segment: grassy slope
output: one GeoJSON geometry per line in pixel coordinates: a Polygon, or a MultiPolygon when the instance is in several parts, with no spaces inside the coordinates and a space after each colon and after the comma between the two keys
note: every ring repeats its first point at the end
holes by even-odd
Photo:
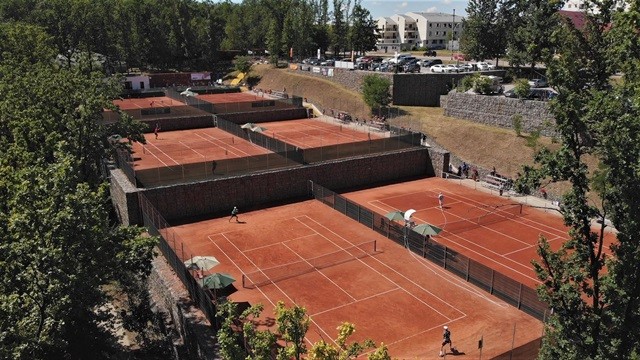
{"type": "MultiPolygon", "coordinates": [[[[466,161],[490,169],[494,165],[499,173],[514,177],[524,164],[533,164],[534,149],[528,146],[526,138],[517,136],[513,130],[498,128],[446,116],[442,108],[402,106],[407,115],[390,120],[392,124],[409,128],[426,133],[444,147],[466,161]]],[[[252,74],[261,77],[259,88],[280,89],[284,87],[291,93],[308,98],[310,102],[325,100],[329,102],[338,95],[351,100],[340,108],[359,117],[366,117],[362,110],[366,108],[360,95],[328,80],[289,72],[283,69],[275,69],[267,65],[253,67],[252,74]]],[[[566,188],[566,184],[553,184],[549,189],[551,193],[566,188]]],[[[540,138],[539,143],[545,146],[554,147],[550,138],[540,138]]],[[[595,164],[595,160],[591,159],[587,161],[592,169],[595,164]]]]}

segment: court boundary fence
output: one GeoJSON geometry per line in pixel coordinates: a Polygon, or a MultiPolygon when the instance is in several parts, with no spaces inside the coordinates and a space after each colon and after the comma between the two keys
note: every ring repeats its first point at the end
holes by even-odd
{"type": "Polygon", "coordinates": [[[218,128],[231,134],[264,148],[269,150],[294,162],[300,164],[304,162],[302,150],[294,146],[279,140],[251,130],[244,129],[238,124],[224,119],[219,116],[216,116],[215,123],[218,128]]]}
{"type": "Polygon", "coordinates": [[[414,253],[426,259],[503,300],[518,309],[544,322],[548,313],[548,306],[538,299],[536,290],[455,251],[400,224],[390,220],[383,215],[375,212],[309,180],[308,184],[311,197],[325,204],[412,251],[414,253]]]}
{"type": "Polygon", "coordinates": [[[159,212],[143,194],[139,192],[138,198],[143,219],[144,225],[150,234],[159,237],[158,247],[169,264],[188,292],[191,298],[200,310],[201,309],[215,331],[218,331],[220,322],[216,316],[217,310],[215,304],[215,300],[209,291],[205,290],[187,268],[183,262],[189,259],[196,255],[186,247],[180,236],[176,232],[171,229],[168,223],[159,212]]]}

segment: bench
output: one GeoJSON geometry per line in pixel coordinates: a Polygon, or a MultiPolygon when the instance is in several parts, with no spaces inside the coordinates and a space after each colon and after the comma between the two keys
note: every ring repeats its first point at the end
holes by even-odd
{"type": "Polygon", "coordinates": [[[505,178],[495,175],[486,175],[481,181],[482,186],[498,191],[503,190],[501,191],[506,191],[510,190],[511,180],[507,178],[505,178]]]}

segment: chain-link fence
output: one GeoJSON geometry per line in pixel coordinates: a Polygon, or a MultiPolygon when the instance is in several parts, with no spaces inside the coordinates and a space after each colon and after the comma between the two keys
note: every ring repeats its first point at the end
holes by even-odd
{"type": "MultiPolygon", "coordinates": [[[[220,321],[216,316],[216,299],[210,291],[202,286],[201,281],[194,276],[193,270],[189,270],[184,262],[200,254],[191,251],[178,234],[170,228],[169,224],[143,194],[139,192],[138,197],[145,226],[150,234],[160,237],[158,246],[165,258],[189,293],[191,298],[203,312],[216,332],[219,328],[220,321]]],[[[207,275],[207,271],[203,271],[199,274],[203,276],[207,275]]]]}
{"type": "Polygon", "coordinates": [[[390,220],[384,216],[359,205],[332,191],[310,181],[309,185],[311,195],[316,199],[407,248],[416,254],[429,260],[456,275],[498,297],[526,313],[541,320],[546,318],[548,307],[538,299],[536,290],[514,280],[478,262],[463,255],[452,249],[418,233],[407,227],[390,220]]]}

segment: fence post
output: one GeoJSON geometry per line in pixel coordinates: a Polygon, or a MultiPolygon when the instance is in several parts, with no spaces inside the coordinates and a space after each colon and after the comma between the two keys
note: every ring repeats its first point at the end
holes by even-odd
{"type": "Polygon", "coordinates": [[[493,294],[494,288],[494,283],[495,271],[493,270],[491,270],[491,281],[490,290],[490,294],[493,294]]]}
{"type": "Polygon", "coordinates": [[[448,247],[444,246],[443,264],[443,268],[446,269],[447,267],[446,261],[447,259],[447,248],[448,247]]]}
{"type": "Polygon", "coordinates": [[[466,280],[468,283],[469,279],[469,273],[470,263],[470,259],[471,258],[467,257],[466,275],[466,280]]]}
{"type": "Polygon", "coordinates": [[[521,309],[522,297],[522,283],[519,283],[519,287],[518,300],[518,309],[521,309]]]}

